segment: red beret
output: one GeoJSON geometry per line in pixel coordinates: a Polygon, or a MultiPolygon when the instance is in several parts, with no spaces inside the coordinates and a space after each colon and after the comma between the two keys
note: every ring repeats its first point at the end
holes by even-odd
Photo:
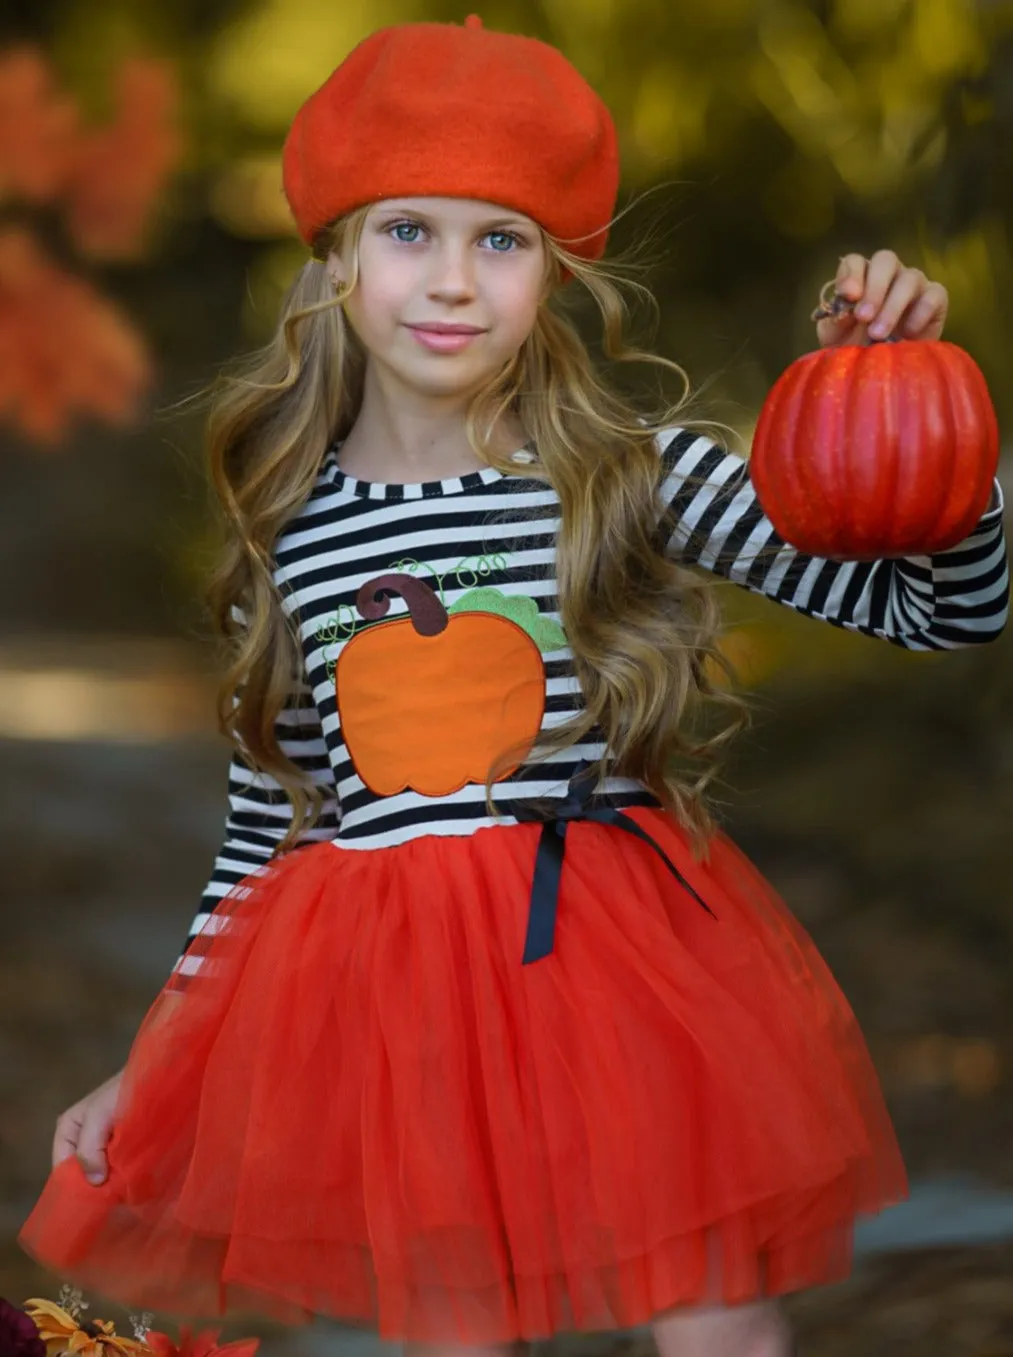
{"type": "Polygon", "coordinates": [[[301,236],[310,245],[320,228],[357,207],[391,197],[446,196],[490,201],[531,217],[580,257],[597,258],[602,254],[617,195],[619,174],[616,132],[607,107],[560,51],[535,39],[487,30],[473,17],[463,26],[438,23],[403,24],[377,31],[358,45],[297,113],[283,148],[283,186],[301,236]]]}

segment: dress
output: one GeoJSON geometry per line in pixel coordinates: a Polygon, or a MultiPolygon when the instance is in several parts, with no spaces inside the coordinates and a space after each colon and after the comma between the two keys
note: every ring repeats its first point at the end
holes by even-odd
{"type": "MultiPolygon", "coordinates": [[[[312,495],[276,543],[276,575],[303,642],[306,681],[278,722],[283,745],[325,791],[324,815],[297,849],[268,863],[290,813],[277,785],[233,760],[227,836],[188,946],[131,1052],[103,1187],[87,1186],[73,1158],[53,1172],[20,1240],[42,1262],[92,1291],[134,1307],[205,1316],[252,1309],[292,1321],[324,1313],[411,1341],[489,1343],[640,1324],[679,1304],[746,1301],[844,1277],[854,1218],[905,1196],[904,1169],[864,1044],[848,1006],[805,933],[757,871],[723,835],[698,862],[678,825],[633,781],[611,778],[591,799],[580,769],[601,751],[593,738],[545,763],[519,761],[496,783],[497,818],[485,805],[484,776],[490,757],[569,717],[581,700],[559,615],[553,561],[559,502],[543,483],[494,471],[407,487],[347,478],[329,449],[312,495]]],[[[933,558],[842,565],[803,557],[779,541],[755,500],[745,463],[689,430],[661,434],[662,500],[672,553],[812,615],[919,650],[988,641],[1004,625],[1008,578],[999,504],[961,546],[933,558]]]]}

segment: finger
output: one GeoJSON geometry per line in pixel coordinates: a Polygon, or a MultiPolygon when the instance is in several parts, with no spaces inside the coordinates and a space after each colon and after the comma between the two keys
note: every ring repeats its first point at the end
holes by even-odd
{"type": "Polygon", "coordinates": [[[854,302],[861,298],[865,289],[868,261],[859,253],[849,253],[840,259],[835,281],[835,289],[838,294],[854,302]]]}
{"type": "Polygon", "coordinates": [[[81,1128],[76,1153],[87,1180],[94,1185],[102,1183],[106,1179],[108,1168],[105,1148],[109,1138],[112,1118],[108,1111],[93,1106],[86,1112],[81,1128]]]}
{"type": "Polygon", "coordinates": [[[838,327],[832,330],[822,330],[817,326],[817,333],[821,347],[827,348],[837,346],[865,346],[870,343],[867,326],[860,323],[852,323],[849,328],[842,329],[838,327]]]}
{"type": "Polygon", "coordinates": [[[79,1104],[68,1110],[57,1120],[52,1150],[52,1163],[54,1168],[65,1159],[75,1154],[79,1138],[84,1115],[83,1107],[79,1104]]]}
{"type": "Polygon", "coordinates": [[[870,260],[866,274],[864,290],[856,312],[858,319],[864,322],[872,320],[879,312],[895,278],[902,268],[900,261],[893,251],[883,250],[875,252],[870,260]]]}
{"type": "Polygon", "coordinates": [[[853,344],[861,342],[861,335],[865,328],[856,322],[852,313],[848,312],[837,317],[821,319],[817,324],[817,339],[822,348],[845,344],[853,344]]]}
{"type": "Polygon", "coordinates": [[[944,327],[948,310],[949,297],[946,289],[940,284],[930,282],[901,321],[897,331],[906,337],[914,339],[929,338],[938,338],[944,327]]]}
{"type": "Polygon", "coordinates": [[[869,327],[870,336],[875,339],[884,339],[892,333],[904,314],[921,296],[927,284],[925,276],[920,270],[909,268],[902,270],[894,279],[879,311],[869,327]]]}

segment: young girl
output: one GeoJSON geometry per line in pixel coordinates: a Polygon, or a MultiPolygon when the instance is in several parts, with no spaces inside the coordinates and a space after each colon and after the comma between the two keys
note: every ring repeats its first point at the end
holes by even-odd
{"type": "MultiPolygon", "coordinates": [[[[600,260],[618,186],[616,140],[608,112],[559,53],[535,41],[489,32],[474,22],[389,28],[365,41],[298,113],[284,149],[285,191],[312,256],[292,289],[276,340],[220,400],[210,426],[213,476],[232,533],[217,584],[218,616],[234,647],[223,723],[235,740],[227,837],[189,948],[142,1028],[125,1071],[60,1118],[52,1177],[21,1238],[39,1259],[101,1293],[137,1307],[206,1314],[253,1308],[288,1319],[331,1314],[418,1346],[502,1348],[559,1332],[653,1324],[662,1357],[780,1357],[790,1345],[775,1297],[846,1275],[853,1219],[904,1196],[904,1171],[867,1054],[848,1007],[808,939],[754,868],[710,825],[702,793],[737,709],[717,677],[713,595],[684,566],[699,565],[807,614],[914,649],[950,648],[994,638],[1005,620],[1006,572],[999,497],[966,543],[937,557],[850,564],[804,558],[777,539],[756,502],[745,463],[661,413],[650,422],[604,382],[559,304],[582,287],[596,300],[615,351],[622,303],[600,260]],[[725,724],[700,728],[695,713],[710,707],[725,724]]],[[[856,321],[823,321],[821,342],[941,334],[946,292],[885,252],[842,260],[837,288],[858,305],[856,321]]]]}

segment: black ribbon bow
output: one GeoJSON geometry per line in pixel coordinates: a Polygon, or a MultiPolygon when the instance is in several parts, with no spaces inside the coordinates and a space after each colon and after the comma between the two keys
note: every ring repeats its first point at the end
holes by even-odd
{"type": "MultiPolygon", "coordinates": [[[[713,912],[653,837],[632,818],[614,807],[590,804],[595,779],[587,762],[581,762],[569,781],[567,797],[554,803],[547,819],[545,811],[522,805],[510,805],[508,812],[518,821],[543,822],[535,863],[530,900],[528,924],[522,964],[528,965],[549,955],[553,952],[560,881],[564,862],[567,828],[571,822],[580,820],[613,826],[633,835],[651,847],[662,859],[673,876],[707,913],[716,918],[713,912]]],[[[658,805],[651,797],[647,804],[658,805]]]]}

